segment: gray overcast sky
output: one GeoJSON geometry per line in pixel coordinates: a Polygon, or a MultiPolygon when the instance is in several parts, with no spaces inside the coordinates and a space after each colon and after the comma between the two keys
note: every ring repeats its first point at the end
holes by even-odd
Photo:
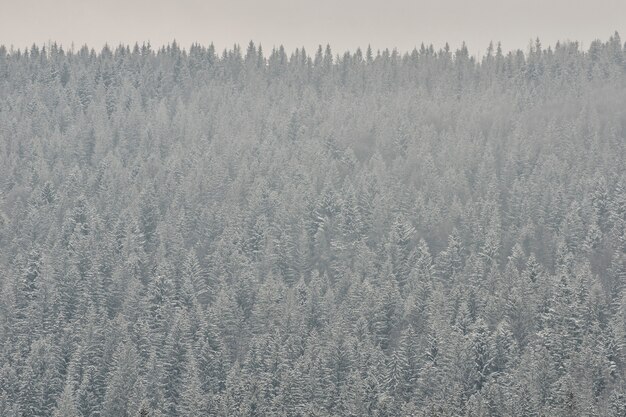
{"type": "Polygon", "coordinates": [[[282,43],[288,50],[304,45],[310,53],[319,44],[330,43],[335,53],[370,44],[376,49],[387,47],[406,51],[423,42],[440,48],[447,40],[454,50],[465,40],[472,54],[482,54],[490,40],[501,41],[505,50],[527,47],[530,39],[538,36],[544,45],[553,44],[558,40],[579,40],[585,48],[595,39],[606,40],[616,29],[626,41],[626,0],[387,0],[383,1],[361,0],[232,0],[226,1],[194,0],[0,0],[0,44],[22,48],[33,43],[43,44],[50,40],[69,46],[73,41],[76,46],[86,44],[99,50],[105,44],[133,43],[149,40],[154,47],[175,39],[185,48],[195,41],[206,45],[212,41],[220,50],[237,42],[244,45],[250,40],[261,43],[266,51],[282,43]]]}

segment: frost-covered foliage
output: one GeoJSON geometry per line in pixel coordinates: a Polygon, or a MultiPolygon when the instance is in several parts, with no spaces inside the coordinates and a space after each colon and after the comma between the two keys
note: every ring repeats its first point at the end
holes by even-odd
{"type": "Polygon", "coordinates": [[[0,416],[7,416],[508,416],[626,415],[626,52],[617,33],[607,42],[595,42],[584,52],[574,42],[505,54],[492,46],[478,62],[466,51],[423,47],[410,53],[359,51],[335,57],[329,47],[311,55],[300,49],[289,55],[280,47],[265,55],[255,44],[218,53],[197,44],[185,51],[174,43],[155,52],[149,46],[68,52],[54,45],[22,51],[0,50],[0,416]]]}

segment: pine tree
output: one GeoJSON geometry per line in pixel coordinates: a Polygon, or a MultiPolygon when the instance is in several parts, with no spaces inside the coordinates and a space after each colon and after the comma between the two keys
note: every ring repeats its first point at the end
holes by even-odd
{"type": "Polygon", "coordinates": [[[449,235],[447,248],[438,255],[435,263],[435,267],[440,278],[445,281],[450,281],[454,279],[455,275],[461,271],[463,262],[462,251],[463,250],[461,242],[457,232],[453,230],[453,233],[449,235]]]}
{"type": "Polygon", "coordinates": [[[66,383],[65,387],[56,407],[53,414],[54,417],[78,417],[79,415],[71,383],[66,383]]]}
{"type": "Polygon", "coordinates": [[[129,416],[129,408],[134,400],[136,385],[138,377],[138,371],[137,366],[139,359],[135,348],[131,342],[122,342],[117,348],[113,357],[114,364],[107,379],[107,387],[102,408],[102,417],[114,416],[118,416],[122,417],[129,416]]]}
{"type": "Polygon", "coordinates": [[[188,416],[188,417],[204,415],[208,415],[208,409],[205,392],[203,392],[196,362],[194,355],[192,351],[188,351],[187,356],[184,376],[183,378],[184,384],[181,393],[179,412],[180,416],[188,416]]]}

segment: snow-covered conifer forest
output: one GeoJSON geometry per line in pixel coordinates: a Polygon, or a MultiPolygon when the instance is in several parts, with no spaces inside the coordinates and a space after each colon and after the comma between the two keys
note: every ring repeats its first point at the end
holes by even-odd
{"type": "Polygon", "coordinates": [[[20,51],[0,46],[0,417],[292,416],[626,416],[626,48],[617,34],[584,48],[572,41],[548,46],[534,41],[526,51],[503,52],[496,44],[476,58],[466,49],[422,47],[410,52],[359,50],[353,51],[264,49],[252,43],[221,52],[210,46],[138,46],[63,48],[53,43],[20,51]]]}

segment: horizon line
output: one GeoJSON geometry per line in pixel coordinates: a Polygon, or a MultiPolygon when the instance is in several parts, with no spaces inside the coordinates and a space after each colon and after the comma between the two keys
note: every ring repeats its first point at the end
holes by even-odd
{"type": "MultiPolygon", "coordinates": [[[[141,41],[112,43],[104,42],[99,49],[85,42],[79,45],[72,41],[69,47],[61,42],[50,40],[43,43],[33,42],[30,46],[18,47],[12,44],[6,45],[0,42],[0,49],[4,48],[8,54],[23,53],[32,50],[34,46],[40,50],[49,49],[54,45],[67,53],[75,53],[85,48],[98,54],[106,48],[115,51],[121,47],[128,49],[143,48],[147,47],[154,52],[159,52],[175,45],[187,54],[195,46],[207,48],[213,47],[216,53],[233,51],[237,48],[241,50],[252,44],[258,49],[260,47],[265,51],[271,52],[283,49],[287,55],[291,55],[298,51],[310,52],[303,46],[286,49],[283,44],[274,45],[269,49],[265,49],[262,42],[251,40],[246,43],[235,43],[228,47],[218,48],[212,40],[207,43],[195,41],[188,46],[182,46],[174,37],[169,43],[162,43],[155,47],[149,39],[141,41]]],[[[466,48],[470,57],[477,58],[484,56],[491,47],[494,51],[500,46],[503,55],[520,52],[527,53],[538,44],[545,50],[553,49],[561,45],[576,45],[582,50],[587,50],[594,42],[609,42],[617,37],[620,41],[622,48],[626,49],[626,43],[622,43],[619,33],[616,29],[607,40],[597,38],[589,42],[589,46],[585,47],[585,42],[578,40],[564,39],[545,45],[541,44],[541,39],[537,37],[530,37],[525,49],[519,48],[504,49],[501,41],[490,41],[486,48],[478,53],[472,50],[466,41],[462,41],[460,46],[454,47],[447,41],[437,46],[433,43],[422,42],[409,49],[401,49],[395,46],[382,48],[372,48],[370,43],[366,47],[358,46],[353,49],[348,48],[340,52],[333,51],[332,42],[320,43],[313,50],[315,54],[319,49],[330,48],[334,56],[342,56],[348,53],[353,54],[359,51],[363,52],[369,49],[377,55],[386,52],[396,52],[402,56],[409,55],[415,51],[419,52],[423,47],[428,50],[432,50],[436,52],[443,52],[447,48],[451,54],[466,48]]]]}

